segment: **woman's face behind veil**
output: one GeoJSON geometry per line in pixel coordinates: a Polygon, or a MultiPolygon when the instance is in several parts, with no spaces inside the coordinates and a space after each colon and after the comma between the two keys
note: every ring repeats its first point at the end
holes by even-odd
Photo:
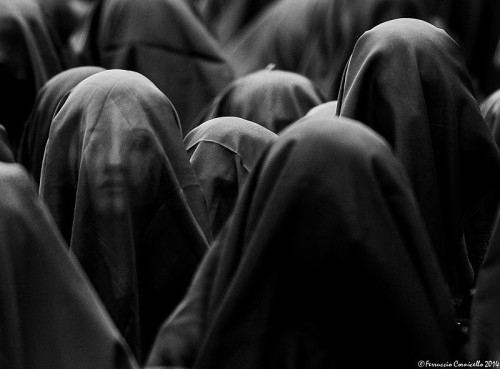
{"type": "Polygon", "coordinates": [[[83,154],[83,164],[87,169],[90,200],[97,214],[102,216],[111,215],[123,215],[128,209],[133,212],[147,207],[154,202],[160,190],[160,184],[163,159],[161,148],[150,126],[145,121],[125,119],[116,108],[109,116],[115,118],[98,121],[90,136],[88,145],[83,154]]]}

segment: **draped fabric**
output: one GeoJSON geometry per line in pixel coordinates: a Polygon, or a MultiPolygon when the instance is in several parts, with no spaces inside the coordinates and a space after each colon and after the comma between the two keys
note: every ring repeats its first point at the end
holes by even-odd
{"type": "Polygon", "coordinates": [[[492,223],[500,195],[500,154],[482,117],[477,103],[473,95],[470,78],[459,48],[455,42],[442,30],[420,20],[403,19],[387,22],[365,33],[357,42],[345,73],[338,103],[338,111],[341,116],[359,120],[381,134],[389,143],[406,168],[425,222],[445,276],[454,297],[460,299],[473,285],[473,272],[479,269],[486,250],[492,223]]]}
{"type": "Polygon", "coordinates": [[[24,123],[28,116],[35,99],[37,91],[51,77],[63,70],[63,65],[54,45],[49,29],[37,4],[31,0],[0,0],[0,101],[2,101],[2,108],[0,112],[0,124],[4,126],[11,141],[12,149],[16,151],[23,129],[24,123]]]}
{"type": "Polygon", "coordinates": [[[252,170],[257,160],[266,147],[276,139],[276,134],[255,123],[235,117],[214,118],[202,124],[191,131],[184,140],[191,164],[203,190],[206,199],[214,237],[218,234],[231,213],[238,196],[247,176],[252,170]]]}
{"type": "Polygon", "coordinates": [[[422,357],[434,362],[446,362],[457,355],[457,333],[446,287],[403,168],[384,141],[371,130],[353,121],[312,117],[307,123],[291,126],[262,156],[248,179],[231,218],[202,263],[185,298],[161,329],[147,363],[148,366],[202,368],[348,368],[360,353],[387,368],[413,368],[422,357]]]}
{"type": "Polygon", "coordinates": [[[50,79],[38,92],[32,111],[25,125],[19,148],[17,159],[32,175],[38,185],[39,185],[42,162],[52,120],[62,105],[60,103],[77,84],[86,78],[98,72],[104,71],[104,69],[99,67],[79,67],[67,70],[58,74],[50,79]]]}
{"type": "Polygon", "coordinates": [[[0,163],[0,268],[0,366],[4,369],[96,369],[132,369],[138,367],[129,350],[73,256],[67,252],[65,244],[48,212],[37,196],[26,172],[18,165],[0,163]]]}
{"type": "Polygon", "coordinates": [[[500,148],[500,90],[497,90],[492,94],[487,97],[480,105],[481,112],[491,132],[496,145],[500,148]]]}
{"type": "Polygon", "coordinates": [[[302,117],[313,107],[326,101],[322,94],[312,82],[304,76],[294,73],[275,70],[261,70],[240,78],[233,82],[216,97],[200,120],[202,122],[218,117],[231,116],[239,117],[259,124],[273,132],[278,133],[289,125],[302,117]]]}
{"type": "Polygon", "coordinates": [[[12,151],[9,138],[7,133],[5,129],[6,128],[1,125],[0,126],[0,162],[11,163],[12,163],[16,160],[14,160],[14,155],[12,151]]]}
{"type": "Polygon", "coordinates": [[[447,0],[442,8],[442,14],[446,28],[452,36],[460,45],[470,73],[474,79],[476,92],[480,101],[500,86],[500,65],[498,61],[500,36],[500,27],[498,27],[498,20],[500,16],[500,3],[495,0],[478,0],[474,1],[466,0],[447,0]]]}
{"type": "Polygon", "coordinates": [[[82,34],[86,19],[89,15],[92,9],[100,0],[33,0],[39,5],[47,24],[50,25],[50,31],[58,52],[67,68],[76,67],[77,62],[75,52],[77,40],[82,34]]]}
{"type": "Polygon", "coordinates": [[[498,310],[500,306],[500,296],[498,292],[500,288],[500,219],[497,215],[496,226],[491,238],[487,255],[479,275],[476,292],[473,299],[471,310],[471,314],[470,335],[468,349],[468,353],[471,359],[478,360],[482,359],[487,360],[498,360],[500,357],[500,321],[498,318],[498,310]]]}
{"type": "Polygon", "coordinates": [[[116,68],[137,71],[149,79],[171,100],[179,115],[184,135],[188,132],[192,122],[206,104],[220,92],[233,78],[233,72],[223,56],[219,45],[192,10],[186,0],[106,0],[97,7],[88,21],[87,31],[83,37],[87,40],[80,52],[80,61],[101,66],[109,69],[116,68]]]}
{"type": "Polygon", "coordinates": [[[40,191],[71,249],[75,253],[117,325],[140,360],[146,354],[160,324],[181,299],[207,247],[211,233],[202,191],[190,165],[182,140],[178,118],[169,100],[145,77],[131,71],[111,70],[98,73],[86,79],[74,88],[52,122],[41,174],[40,191]]]}
{"type": "Polygon", "coordinates": [[[227,47],[227,52],[238,77],[265,67],[269,63],[275,63],[277,68],[302,74],[315,82],[328,100],[336,100],[343,70],[358,37],[365,31],[389,19],[408,17],[425,19],[427,15],[426,3],[418,0],[324,0],[283,0],[278,2],[258,18],[227,47]]]}
{"type": "Polygon", "coordinates": [[[189,0],[193,7],[200,15],[204,22],[211,31],[223,45],[230,41],[234,37],[238,35],[249,23],[259,15],[266,11],[270,5],[279,0],[189,0]]]}
{"type": "Polygon", "coordinates": [[[306,117],[312,116],[319,117],[330,118],[336,115],[337,113],[337,102],[336,100],[334,101],[330,101],[319,105],[309,110],[307,114],[306,113],[306,117]]]}

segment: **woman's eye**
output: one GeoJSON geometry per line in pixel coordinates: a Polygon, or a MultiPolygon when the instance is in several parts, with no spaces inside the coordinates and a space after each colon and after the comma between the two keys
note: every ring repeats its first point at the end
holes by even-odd
{"type": "Polygon", "coordinates": [[[133,141],[132,142],[132,146],[131,144],[133,150],[143,151],[149,148],[150,146],[150,141],[148,137],[142,136],[144,137],[135,137],[133,141]]]}

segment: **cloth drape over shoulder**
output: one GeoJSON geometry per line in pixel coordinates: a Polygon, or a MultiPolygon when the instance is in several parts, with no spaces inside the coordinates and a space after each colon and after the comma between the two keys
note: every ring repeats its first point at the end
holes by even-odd
{"type": "Polygon", "coordinates": [[[0,268],[0,366],[4,369],[96,369],[134,369],[138,367],[122,337],[112,322],[78,264],[67,250],[55,224],[36,194],[27,174],[17,165],[0,163],[0,268]]]}
{"type": "Polygon", "coordinates": [[[19,149],[17,160],[21,164],[31,173],[37,184],[40,182],[40,175],[43,157],[52,119],[63,104],[59,104],[77,84],[86,78],[105,69],[98,67],[80,67],[67,70],[58,74],[49,80],[38,92],[31,114],[26,122],[19,149]]]}
{"type": "Polygon", "coordinates": [[[258,18],[237,38],[226,47],[229,58],[235,69],[237,76],[241,76],[262,68],[273,62],[279,69],[296,72],[304,75],[316,83],[328,100],[336,100],[343,70],[358,37],[365,31],[389,19],[408,17],[426,19],[427,15],[425,2],[418,0],[284,0],[276,3],[258,18]]]}
{"type": "Polygon", "coordinates": [[[365,33],[357,42],[345,73],[338,101],[338,111],[341,116],[358,120],[371,127],[387,140],[406,168],[425,222],[445,276],[454,297],[461,298],[473,285],[473,270],[477,271],[484,256],[497,204],[500,197],[500,154],[482,117],[477,103],[473,95],[471,83],[459,46],[443,31],[423,21],[408,19],[388,21],[365,33]]]}
{"type": "Polygon", "coordinates": [[[115,68],[133,70],[145,75],[170,99],[179,115],[183,128],[183,133],[187,134],[194,119],[208,102],[233,79],[233,72],[222,55],[219,45],[192,10],[186,0],[105,0],[89,20],[88,42],[83,51],[87,62],[110,69],[115,68]]]}
{"type": "Polygon", "coordinates": [[[200,120],[202,122],[218,117],[231,116],[239,117],[259,124],[273,132],[278,133],[292,123],[301,118],[313,107],[325,102],[325,98],[312,81],[305,77],[296,73],[274,70],[261,70],[235,80],[218,95],[200,120]]]}
{"type": "Polygon", "coordinates": [[[131,71],[111,70],[101,72],[87,78],[73,89],[53,121],[42,166],[40,191],[71,249],[75,253],[117,325],[138,357],[146,353],[161,323],[182,297],[202,256],[207,248],[211,233],[202,191],[193,171],[183,144],[177,115],[169,100],[144,76],[131,71]]]}
{"type": "Polygon", "coordinates": [[[37,92],[49,78],[63,70],[62,62],[55,48],[51,34],[39,7],[33,0],[0,0],[0,11],[0,99],[2,106],[0,113],[0,124],[5,127],[12,144],[12,149],[16,151],[23,129],[24,123],[28,116],[34,102],[37,92]]]}
{"type": "Polygon", "coordinates": [[[202,124],[191,131],[184,140],[191,163],[204,192],[209,212],[209,216],[212,226],[212,233],[216,236],[230,215],[247,175],[251,172],[258,158],[268,145],[276,139],[276,134],[255,123],[235,117],[214,118],[202,124]]]}
{"type": "Polygon", "coordinates": [[[352,368],[352,360],[360,355],[383,364],[384,368],[413,368],[422,357],[443,363],[456,355],[455,338],[456,328],[445,284],[403,169],[383,140],[372,131],[360,124],[338,119],[332,120],[318,119],[290,127],[262,156],[248,179],[231,218],[202,263],[187,295],[160,331],[148,361],[149,366],[176,366],[194,368],[352,368]]]}

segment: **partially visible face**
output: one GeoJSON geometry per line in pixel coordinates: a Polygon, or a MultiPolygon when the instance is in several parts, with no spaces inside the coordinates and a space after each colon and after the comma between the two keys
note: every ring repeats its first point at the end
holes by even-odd
{"type": "Polygon", "coordinates": [[[133,211],[147,206],[153,203],[158,196],[163,165],[162,150],[148,124],[140,121],[131,123],[125,120],[112,120],[99,122],[92,132],[88,145],[85,151],[83,161],[87,171],[91,202],[99,215],[117,215],[124,214],[129,208],[133,211]]]}

